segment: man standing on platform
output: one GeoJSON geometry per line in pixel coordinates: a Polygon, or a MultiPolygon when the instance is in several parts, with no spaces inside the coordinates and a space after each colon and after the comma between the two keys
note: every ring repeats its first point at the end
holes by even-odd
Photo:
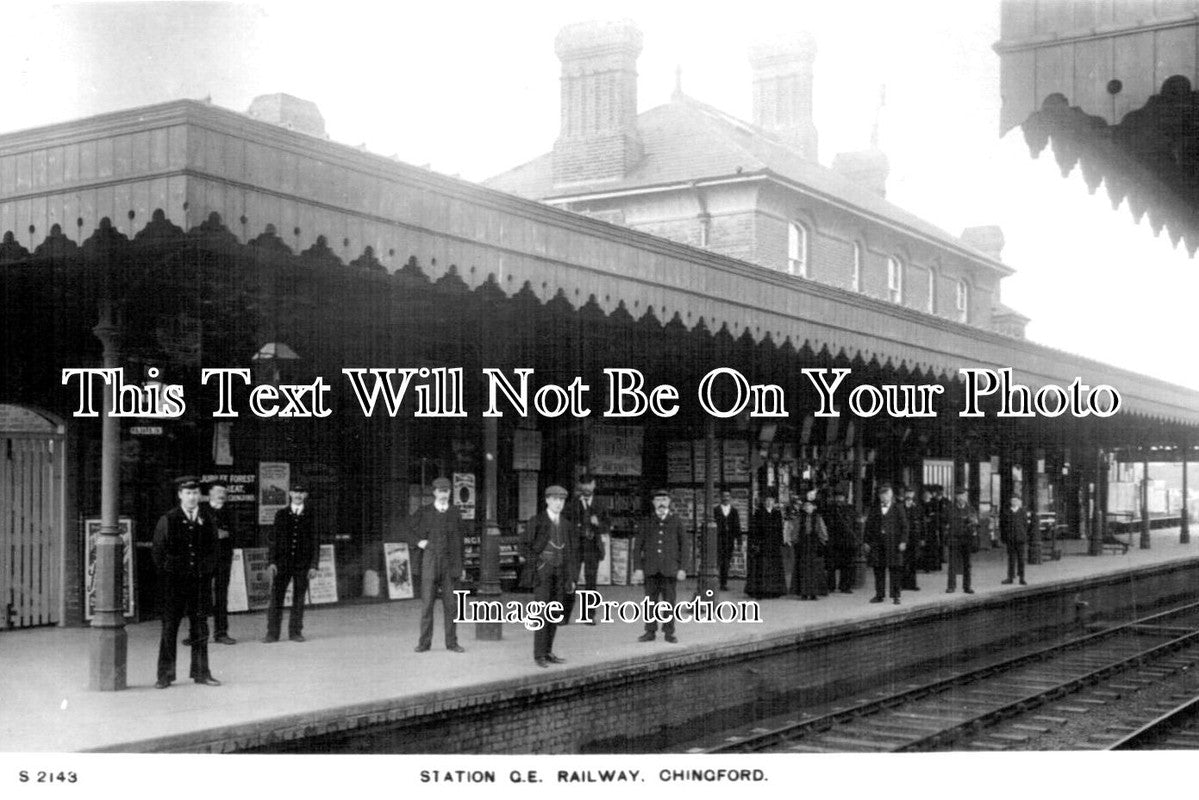
{"type": "Polygon", "coordinates": [[[955,491],[955,501],[948,512],[946,530],[948,557],[948,581],[946,593],[953,593],[956,589],[956,574],[960,571],[963,577],[963,592],[972,595],[971,580],[971,556],[977,540],[978,514],[967,502],[967,489],[960,485],[955,491]]]}
{"type": "Polygon", "coordinates": [[[883,481],[878,488],[878,501],[872,505],[864,527],[864,543],[870,563],[874,571],[875,595],[870,602],[881,603],[885,599],[888,576],[890,579],[890,594],[895,604],[900,604],[901,583],[904,561],[904,552],[908,546],[908,535],[907,514],[894,500],[891,484],[883,481]]]}
{"type": "Polygon", "coordinates": [[[1009,507],[1002,510],[1000,516],[1000,538],[1007,548],[1008,560],[1008,574],[1002,584],[1012,584],[1014,579],[1018,577],[1020,585],[1026,585],[1024,569],[1025,569],[1024,548],[1027,543],[1032,520],[1030,513],[1022,507],[1022,501],[1019,495],[1013,493],[1009,499],[1009,507]]]}
{"type": "Polygon", "coordinates": [[[163,601],[162,626],[158,659],[156,688],[165,689],[176,679],[177,636],[182,618],[186,615],[189,619],[191,659],[190,676],[195,683],[215,686],[221,684],[211,674],[208,662],[208,636],[207,623],[208,605],[211,600],[212,575],[216,560],[216,533],[213,521],[199,508],[200,484],[194,477],[184,477],[176,482],[179,505],[159,518],[154,533],[152,554],[161,588],[163,601]]]}
{"type": "MultiPolygon", "coordinates": [[[[569,505],[565,516],[574,524],[584,576],[584,589],[596,590],[598,566],[605,556],[603,536],[610,532],[610,524],[606,515],[594,505],[596,481],[593,475],[583,474],[577,481],[577,496],[569,505]]],[[[596,625],[594,619],[589,618],[584,621],[590,625],[596,625]]],[[[571,575],[572,582],[578,575],[571,575]]]]}
{"type": "Polygon", "coordinates": [[[903,576],[900,587],[906,591],[919,591],[917,580],[917,561],[926,548],[925,510],[915,501],[915,490],[911,487],[903,487],[903,510],[907,517],[908,539],[911,545],[903,553],[903,576]]]}
{"type": "Polygon", "coordinates": [[[855,578],[855,559],[857,552],[857,522],[855,510],[847,501],[847,492],[843,486],[837,486],[834,492],[834,502],[825,517],[829,537],[828,548],[828,587],[830,591],[838,590],[842,593],[851,593],[855,578]]]}
{"type": "Polygon", "coordinates": [[[237,641],[228,635],[228,594],[231,570],[236,537],[233,516],[225,505],[227,498],[227,486],[225,482],[218,480],[211,483],[209,487],[207,508],[208,516],[214,521],[217,537],[217,551],[216,566],[213,578],[213,598],[214,642],[232,646],[237,641]]]}
{"type": "MultiPolygon", "coordinates": [[[[545,603],[557,602],[565,610],[567,596],[573,593],[579,568],[577,526],[562,514],[568,493],[562,486],[552,485],[545,490],[545,509],[532,519],[532,540],[530,551],[536,570],[534,588],[535,600],[545,603]]],[[[542,627],[534,632],[534,662],[541,668],[566,662],[552,651],[557,625],[547,613],[542,627]]]]}
{"type": "Polygon", "coordinates": [[[727,488],[721,491],[721,502],[714,509],[714,517],[717,527],[717,541],[719,580],[720,591],[727,591],[731,558],[737,541],[741,535],[741,525],[738,511],[732,504],[732,494],[727,488]]]}
{"type": "MultiPolygon", "coordinates": [[[[634,583],[643,578],[646,597],[650,603],[664,601],[673,605],[676,600],[676,582],[686,579],[686,573],[682,566],[684,531],[682,523],[678,516],[670,511],[671,497],[667,489],[656,489],[652,495],[654,513],[641,523],[634,550],[635,566],[634,583]]],[[[645,622],[645,631],[637,641],[648,642],[656,638],[657,624],[657,620],[645,622]]],[[[677,643],[674,621],[672,617],[662,625],[667,643],[677,643]]]]}
{"type": "Polygon", "coordinates": [[[312,509],[307,506],[308,491],[305,483],[298,479],[293,481],[289,489],[289,505],[277,511],[274,520],[268,572],[272,580],[271,598],[267,617],[268,627],[263,643],[273,643],[279,641],[284,602],[288,585],[292,585],[292,606],[289,618],[289,640],[296,642],[307,641],[302,633],[305,607],[309,583],[317,574],[319,562],[319,543],[312,509]]]}
{"type": "Polygon", "coordinates": [[[442,599],[446,650],[458,653],[466,652],[458,643],[456,637],[454,583],[466,579],[464,564],[464,543],[459,512],[450,502],[451,484],[447,478],[439,477],[432,482],[434,504],[424,506],[413,515],[409,526],[411,543],[421,551],[421,590],[422,608],[419,641],[415,649],[418,653],[430,650],[433,632],[433,618],[437,595],[442,599]]]}

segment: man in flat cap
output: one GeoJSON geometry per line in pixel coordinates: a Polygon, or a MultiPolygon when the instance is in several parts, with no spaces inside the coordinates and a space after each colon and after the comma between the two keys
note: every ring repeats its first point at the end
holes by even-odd
{"type": "Polygon", "coordinates": [[[466,652],[458,643],[456,635],[454,581],[464,581],[466,577],[464,566],[464,542],[459,511],[450,502],[451,484],[448,478],[440,477],[431,483],[435,503],[421,507],[409,521],[409,539],[414,551],[419,550],[421,554],[421,594],[422,606],[420,634],[416,652],[425,652],[431,649],[436,599],[440,595],[443,608],[445,645],[447,650],[458,653],[466,652]]]}
{"type": "Polygon", "coordinates": [[[895,500],[891,484],[883,481],[877,488],[878,499],[871,506],[864,528],[864,543],[869,562],[874,571],[875,595],[869,602],[879,603],[884,602],[890,578],[890,594],[895,604],[900,604],[901,584],[904,562],[904,553],[908,546],[908,517],[904,510],[895,500]]]}
{"type": "Polygon", "coordinates": [[[278,642],[282,620],[282,610],[288,584],[293,585],[292,608],[289,617],[289,640],[296,642],[305,642],[302,632],[304,613],[309,583],[317,574],[319,562],[319,543],[312,509],[307,505],[308,487],[302,480],[294,480],[289,488],[289,505],[277,511],[274,521],[268,571],[272,579],[272,593],[268,613],[268,628],[263,643],[278,642]]]}
{"type": "MultiPolygon", "coordinates": [[[[556,602],[565,608],[567,596],[573,592],[579,568],[578,528],[562,514],[567,496],[566,489],[558,485],[551,485],[545,491],[545,509],[533,518],[530,553],[535,565],[534,592],[535,600],[545,603],[556,602]]],[[[557,625],[547,614],[543,627],[534,632],[534,661],[540,668],[566,661],[552,652],[557,625]]]]}
{"type": "MultiPolygon", "coordinates": [[[[681,519],[670,510],[671,497],[667,489],[657,489],[652,493],[653,513],[641,523],[634,550],[635,575],[634,582],[640,577],[644,582],[645,597],[652,603],[664,601],[673,605],[676,600],[676,582],[686,578],[686,573],[682,566],[684,531],[681,519]]],[[[657,621],[646,621],[645,631],[638,639],[644,643],[656,639],[657,621]]],[[[667,643],[677,643],[674,621],[672,617],[662,625],[667,643]]]]}
{"type": "Polygon", "coordinates": [[[190,676],[197,684],[216,686],[220,684],[209,671],[207,615],[211,594],[211,580],[216,561],[216,531],[211,519],[199,509],[200,485],[196,478],[188,476],[175,481],[179,505],[159,518],[154,533],[152,554],[161,586],[163,603],[161,636],[157,667],[157,688],[166,689],[176,678],[177,637],[181,621],[185,615],[189,618],[191,655],[190,676]]]}

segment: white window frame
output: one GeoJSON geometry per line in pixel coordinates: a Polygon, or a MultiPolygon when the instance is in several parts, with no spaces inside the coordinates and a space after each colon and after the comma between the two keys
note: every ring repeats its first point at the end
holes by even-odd
{"type": "Polygon", "coordinates": [[[887,298],[892,302],[898,304],[902,304],[903,300],[903,262],[897,256],[889,256],[887,260],[888,269],[887,280],[887,298]]]}
{"type": "Polygon", "coordinates": [[[936,284],[935,271],[930,267],[928,273],[927,286],[928,296],[926,305],[928,314],[936,314],[936,284]]]}
{"type": "Polygon", "coordinates": [[[854,241],[852,253],[853,259],[851,281],[851,289],[856,292],[861,292],[862,254],[862,249],[860,243],[854,241]]]}
{"type": "Polygon", "coordinates": [[[969,323],[969,285],[963,280],[959,279],[957,282],[956,301],[956,308],[959,322],[969,323]]]}
{"type": "Polygon", "coordinates": [[[799,222],[793,221],[788,223],[787,273],[793,275],[808,278],[809,237],[807,228],[799,222]]]}

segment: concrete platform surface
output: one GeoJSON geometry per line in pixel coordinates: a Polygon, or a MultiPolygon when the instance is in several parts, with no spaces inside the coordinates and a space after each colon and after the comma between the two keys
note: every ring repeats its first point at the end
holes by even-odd
{"type": "MultiPolygon", "coordinates": [[[[148,740],[220,728],[261,724],[283,716],[312,715],[314,719],[336,708],[449,691],[467,694],[497,683],[551,681],[564,670],[592,670],[642,657],[651,662],[664,653],[694,648],[732,647],[789,633],[809,633],[831,625],[893,617],[898,622],[915,610],[993,600],[1006,593],[1035,592],[1054,584],[1199,557],[1199,542],[1179,545],[1177,528],[1152,533],[1152,548],[1121,555],[1085,556],[1085,542],[1065,541],[1063,559],[1027,567],[1028,588],[1001,584],[1006,571],[1006,551],[987,549],[975,557],[975,595],[944,594],[946,572],[920,573],[921,592],[904,592],[902,605],[868,603],[873,583],[849,595],[835,594],[810,603],[790,597],[762,601],[760,625],[680,624],[678,644],[637,642],[640,624],[570,625],[560,628],[555,651],[569,663],[543,670],[532,663],[532,633],[517,624],[504,625],[502,641],[476,641],[473,623],[459,626],[459,640],[468,652],[457,654],[444,650],[439,610],[431,652],[414,654],[419,622],[419,601],[371,602],[308,609],[304,643],[260,643],[265,630],[264,612],[232,615],[230,634],[239,641],[235,646],[210,644],[210,662],[221,687],[198,686],[186,679],[189,651],[180,645],[177,659],[181,680],[165,691],[153,688],[160,623],[153,621],[128,626],[128,690],[100,693],[87,689],[92,630],[49,628],[0,632],[0,752],[72,752],[99,749],[146,750],[148,740]]],[[[600,587],[607,600],[638,600],[640,587],[600,587]]],[[[736,580],[721,599],[744,600],[741,582],[736,580]]],[[[509,595],[503,599],[531,599],[531,595],[509,595]]]]}

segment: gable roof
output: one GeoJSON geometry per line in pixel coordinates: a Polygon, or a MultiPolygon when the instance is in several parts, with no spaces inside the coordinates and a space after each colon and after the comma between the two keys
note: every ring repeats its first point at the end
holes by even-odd
{"type": "Polygon", "coordinates": [[[758,176],[775,180],[793,189],[841,205],[858,214],[951,249],[964,256],[1008,275],[1013,269],[963,243],[960,239],[894,204],[835,171],[806,158],[764,130],[678,92],[670,102],[641,113],[637,119],[644,155],[635,167],[621,179],[554,185],[552,170],[552,152],[482,182],[491,188],[551,203],[588,195],[605,194],[689,184],[693,181],[738,176],[744,178],[758,176]]]}

